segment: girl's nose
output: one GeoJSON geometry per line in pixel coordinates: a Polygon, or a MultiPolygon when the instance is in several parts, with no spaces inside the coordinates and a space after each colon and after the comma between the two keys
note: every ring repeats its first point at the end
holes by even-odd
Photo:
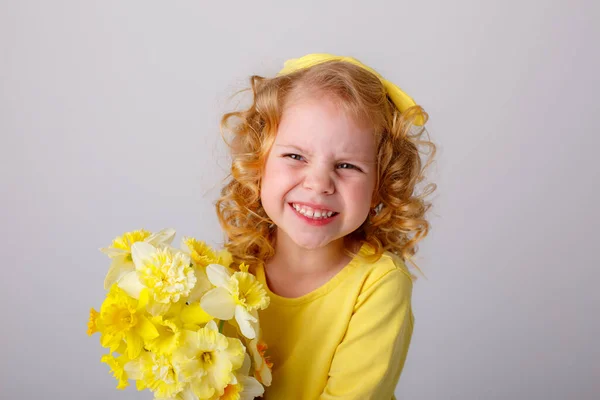
{"type": "Polygon", "coordinates": [[[322,169],[313,169],[308,171],[304,179],[303,186],[304,188],[315,192],[319,194],[333,194],[335,191],[335,187],[333,179],[330,175],[330,171],[326,171],[322,169]]]}

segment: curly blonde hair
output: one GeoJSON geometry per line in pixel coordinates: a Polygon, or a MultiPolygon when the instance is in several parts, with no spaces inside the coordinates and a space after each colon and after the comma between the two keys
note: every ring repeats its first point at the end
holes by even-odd
{"type": "Polygon", "coordinates": [[[375,136],[377,155],[377,177],[373,198],[374,208],[362,225],[346,238],[370,244],[374,249],[373,260],[378,259],[387,250],[418,268],[411,259],[418,249],[417,243],[428,234],[431,225],[424,216],[431,204],[423,199],[437,189],[435,184],[427,184],[421,193],[416,193],[416,187],[424,178],[424,171],[432,162],[437,148],[430,140],[422,138],[425,128],[416,129],[415,121],[419,115],[425,124],[429,116],[418,104],[401,113],[387,95],[384,87],[378,77],[361,67],[342,61],[329,61],[285,75],[269,78],[254,75],[250,77],[250,87],[239,92],[252,91],[252,103],[247,109],[225,113],[221,120],[221,135],[230,148],[232,158],[231,171],[215,205],[218,217],[227,237],[225,246],[236,262],[244,262],[250,265],[268,260],[274,255],[274,224],[261,205],[260,194],[262,172],[277,131],[285,106],[301,96],[317,96],[326,95],[357,121],[370,123],[375,136]],[[420,147],[428,148],[429,160],[423,164],[420,147]]]}

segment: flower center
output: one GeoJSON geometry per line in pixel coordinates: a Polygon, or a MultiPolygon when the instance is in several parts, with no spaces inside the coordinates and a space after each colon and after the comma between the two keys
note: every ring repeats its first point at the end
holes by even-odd
{"type": "Polygon", "coordinates": [[[230,384],[225,387],[224,392],[220,399],[223,400],[231,400],[238,399],[240,398],[240,394],[243,389],[241,385],[239,383],[235,385],[230,384]]]}
{"type": "Polygon", "coordinates": [[[201,358],[204,364],[208,365],[212,365],[213,361],[213,356],[212,352],[204,352],[203,354],[202,352],[201,358]]]}
{"type": "Polygon", "coordinates": [[[109,321],[110,319],[112,327],[116,332],[123,332],[128,330],[135,325],[136,322],[135,317],[129,309],[115,306],[111,306],[110,315],[109,321]]]}
{"type": "Polygon", "coordinates": [[[237,272],[232,276],[238,283],[237,303],[245,307],[249,310],[259,309],[265,301],[266,294],[255,277],[248,273],[237,272]]]}

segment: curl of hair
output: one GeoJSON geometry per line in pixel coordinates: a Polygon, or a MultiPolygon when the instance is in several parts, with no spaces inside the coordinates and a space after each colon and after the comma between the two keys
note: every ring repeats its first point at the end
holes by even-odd
{"type": "Polygon", "coordinates": [[[427,123],[428,115],[421,106],[416,105],[402,112],[397,109],[376,76],[356,65],[339,61],[330,61],[286,75],[269,78],[254,75],[250,77],[250,87],[239,92],[251,91],[253,101],[247,109],[225,113],[221,120],[221,134],[231,150],[231,171],[215,205],[219,221],[227,237],[225,245],[237,262],[245,262],[250,265],[268,260],[274,255],[274,225],[260,203],[260,191],[263,168],[276,135],[279,123],[286,107],[301,97],[329,96],[358,123],[369,123],[376,141],[377,178],[372,203],[373,210],[359,228],[345,238],[352,242],[367,242],[375,249],[372,260],[377,260],[386,250],[419,267],[411,260],[418,250],[417,243],[426,237],[431,225],[424,216],[432,204],[424,199],[437,188],[433,183],[427,184],[419,194],[416,187],[425,179],[424,172],[433,161],[436,151],[436,145],[423,135],[427,132],[424,126],[416,127],[415,122],[419,115],[427,123]],[[422,157],[425,153],[430,156],[424,165],[422,157]]]}

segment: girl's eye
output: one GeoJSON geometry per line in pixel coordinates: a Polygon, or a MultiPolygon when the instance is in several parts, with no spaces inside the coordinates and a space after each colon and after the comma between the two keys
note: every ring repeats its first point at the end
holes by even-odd
{"type": "Polygon", "coordinates": [[[287,157],[292,159],[297,160],[299,161],[303,159],[303,157],[297,154],[285,154],[284,157],[287,157]]]}
{"type": "MultiPolygon", "coordinates": [[[[336,166],[338,167],[336,168],[353,170],[362,171],[361,169],[354,165],[349,163],[341,163],[336,166]]],[[[283,157],[285,158],[289,158],[298,161],[305,161],[304,157],[300,155],[292,153],[288,154],[284,154],[283,157]]]]}
{"type": "Polygon", "coordinates": [[[339,168],[344,169],[358,169],[357,167],[351,164],[347,163],[342,163],[338,165],[339,168]]]}

